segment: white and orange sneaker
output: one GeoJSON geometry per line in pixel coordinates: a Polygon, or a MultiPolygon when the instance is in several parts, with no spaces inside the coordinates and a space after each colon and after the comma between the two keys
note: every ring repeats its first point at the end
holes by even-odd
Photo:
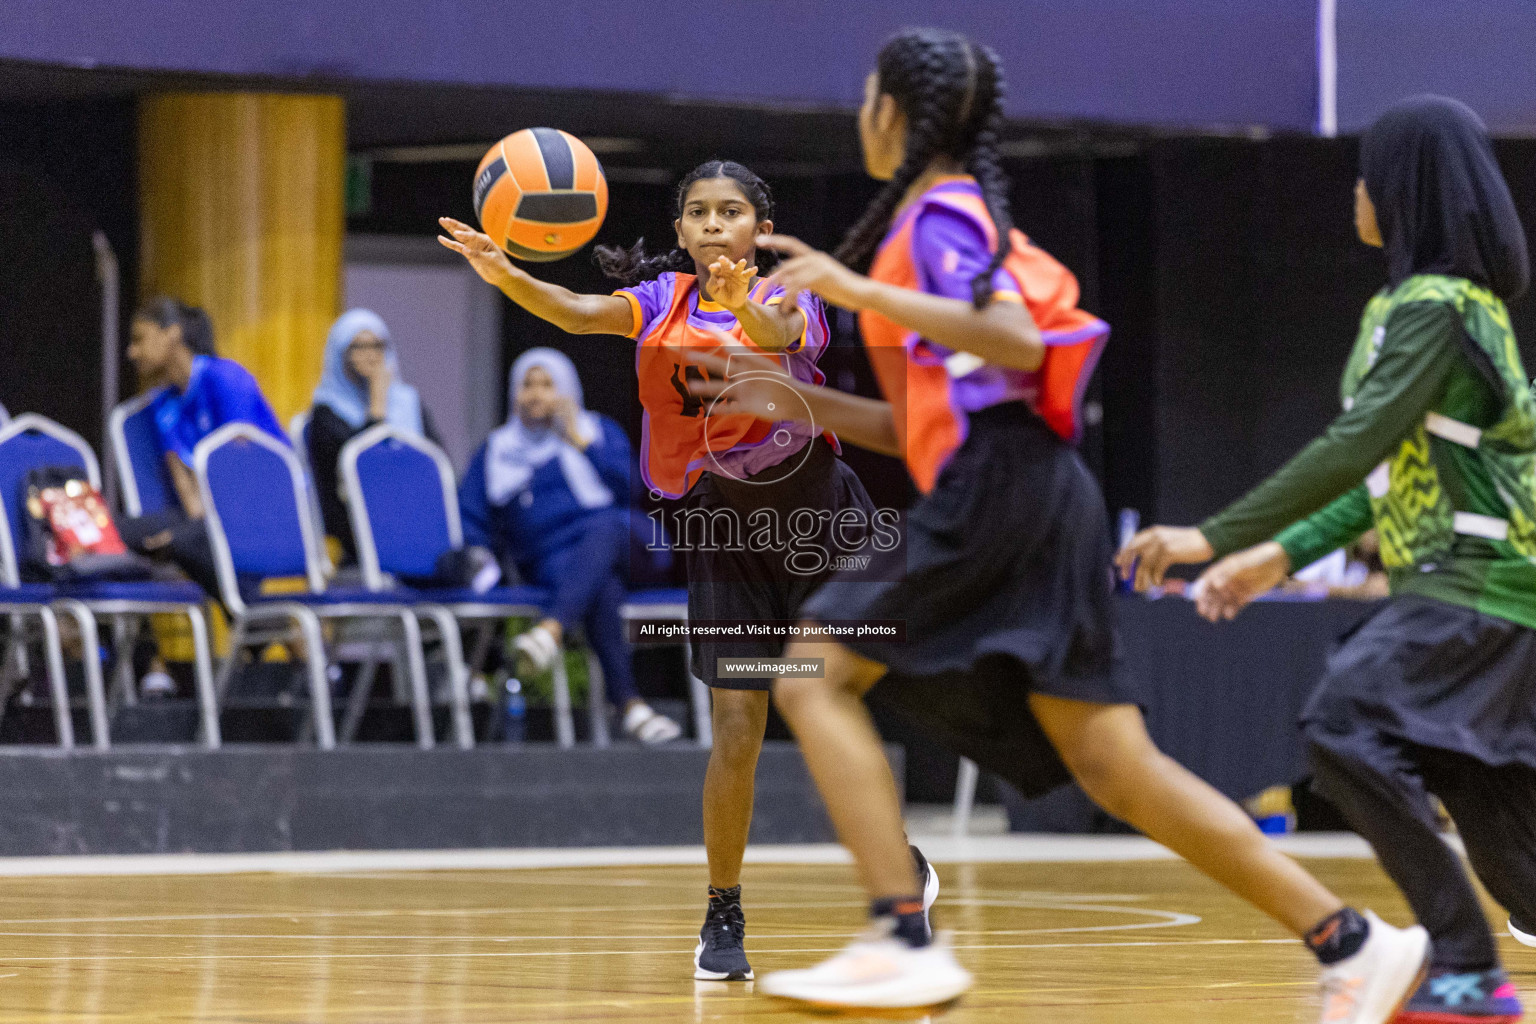
{"type": "Polygon", "coordinates": [[[891,920],[872,922],[872,927],[837,955],[813,968],[775,972],[761,979],[760,992],[829,1010],[918,1010],[945,1006],[956,1001],[973,986],[973,977],[956,961],[943,932],[927,946],[916,949],[891,934],[891,920]]]}
{"type": "Polygon", "coordinates": [[[1369,933],[1363,946],[1353,955],[1324,969],[1319,983],[1323,1004],[1321,1024],[1389,1024],[1418,987],[1427,971],[1430,947],[1428,932],[1420,926],[1398,929],[1382,921],[1371,911],[1363,914],[1369,923],[1369,933]]]}

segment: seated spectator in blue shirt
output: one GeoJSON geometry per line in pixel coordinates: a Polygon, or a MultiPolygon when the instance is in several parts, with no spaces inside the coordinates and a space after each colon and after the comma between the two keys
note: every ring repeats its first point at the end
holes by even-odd
{"type": "Polygon", "coordinates": [[[161,387],[150,403],[161,450],[178,506],[123,522],[121,531],[128,546],[152,557],[173,562],[215,598],[219,587],[200,495],[191,467],[192,453],[199,441],[227,423],[249,422],[287,445],[287,439],[253,377],[239,363],[215,355],[212,325],[205,311],[163,296],[152,300],[134,314],[128,355],[143,386],[161,387]]]}
{"type": "Polygon", "coordinates": [[[351,309],[335,321],[328,334],[321,380],[315,391],[306,442],[326,533],[340,542],[344,564],[356,563],[356,549],[339,474],[340,451],[354,436],[382,422],[442,446],[433,422],[416,389],[400,380],[397,354],[384,321],[374,311],[351,309]]]}
{"type": "Polygon", "coordinates": [[[536,669],[544,669],[559,656],[564,635],[581,626],[601,665],[610,699],[622,710],[623,731],[645,743],[662,743],[679,737],[680,726],[650,708],[638,694],[619,610],[626,597],[625,568],[629,553],[630,523],[627,509],[633,449],[617,422],[584,409],[580,380],[570,359],[554,349],[536,348],[523,353],[512,366],[509,387],[510,419],[476,451],[459,490],[465,544],[493,548],[501,558],[515,563],[524,579],[554,591],[550,615],[513,642],[536,669]]]}

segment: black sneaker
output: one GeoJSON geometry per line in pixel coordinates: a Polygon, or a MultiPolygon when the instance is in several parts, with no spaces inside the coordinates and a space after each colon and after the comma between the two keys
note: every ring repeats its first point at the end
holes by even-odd
{"type": "Polygon", "coordinates": [[[923,886],[922,895],[924,921],[927,926],[930,940],[933,934],[930,912],[939,894],[940,885],[937,873],[917,846],[908,844],[914,860],[918,876],[923,886]]]}
{"type": "Polygon", "coordinates": [[[749,981],[754,979],[754,974],[744,952],[744,915],[739,902],[711,902],[695,953],[695,979],[709,981],[749,981]]]}

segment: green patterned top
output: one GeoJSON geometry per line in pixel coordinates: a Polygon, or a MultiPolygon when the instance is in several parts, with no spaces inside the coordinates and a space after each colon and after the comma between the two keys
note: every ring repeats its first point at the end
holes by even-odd
{"type": "Polygon", "coordinates": [[[1200,528],[1220,556],[1274,537],[1285,549],[1298,568],[1376,527],[1393,592],[1422,594],[1536,628],[1536,411],[1504,303],[1486,289],[1460,278],[1420,274],[1378,294],[1368,303],[1341,385],[1345,411],[1325,432],[1272,477],[1200,528]]]}

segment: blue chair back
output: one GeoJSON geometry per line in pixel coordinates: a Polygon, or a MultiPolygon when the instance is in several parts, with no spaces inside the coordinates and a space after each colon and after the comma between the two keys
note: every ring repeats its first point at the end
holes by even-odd
{"type": "Polygon", "coordinates": [[[149,515],[177,506],[174,489],[161,449],[159,435],[149,406],[158,389],[117,406],[112,412],[109,425],[113,446],[115,468],[121,488],[124,511],[131,516],[149,515]]]}
{"type": "Polygon", "coordinates": [[[22,491],[27,475],[35,469],[52,466],[83,469],[93,486],[100,487],[99,467],[93,452],[83,438],[52,420],[33,414],[22,414],[0,429],[0,505],[4,512],[0,526],[0,585],[15,587],[19,583],[18,544],[25,535],[25,501],[22,491]]]}
{"type": "Polygon", "coordinates": [[[384,587],[383,573],[406,577],[430,577],[442,555],[463,545],[453,470],[445,454],[432,443],[381,424],[355,437],[342,449],[340,467],[364,578],[371,590],[384,587]]]}
{"type": "Polygon", "coordinates": [[[205,438],[194,451],[194,461],[225,601],[236,611],[244,607],[238,592],[238,577],[306,577],[313,592],[325,589],[304,475],[293,450],[250,424],[232,422],[205,438]]]}

